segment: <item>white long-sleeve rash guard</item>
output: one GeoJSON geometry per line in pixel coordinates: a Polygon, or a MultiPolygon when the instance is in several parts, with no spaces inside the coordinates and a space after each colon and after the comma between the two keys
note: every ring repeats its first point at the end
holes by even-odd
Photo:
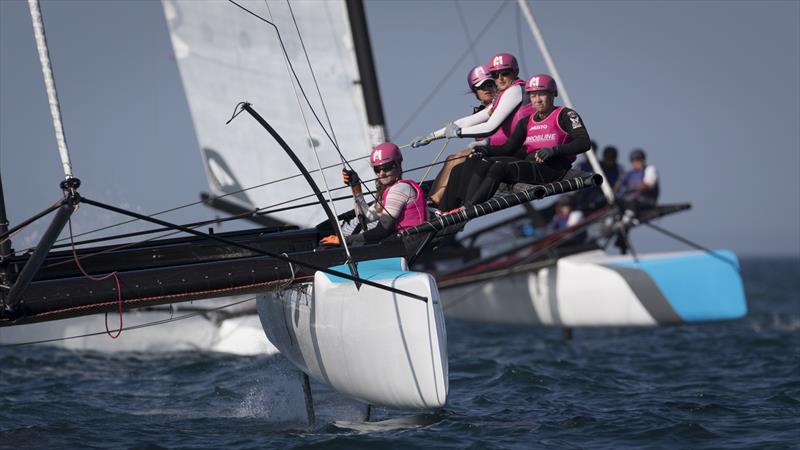
{"type": "MultiPolygon", "coordinates": [[[[523,90],[521,85],[512,85],[505,90],[496,108],[490,112],[491,108],[484,109],[475,114],[458,119],[454,123],[461,128],[461,137],[479,137],[490,135],[500,127],[505,119],[510,116],[523,101],[523,90]]],[[[433,133],[434,137],[439,138],[444,138],[445,128],[441,128],[433,133]]]]}

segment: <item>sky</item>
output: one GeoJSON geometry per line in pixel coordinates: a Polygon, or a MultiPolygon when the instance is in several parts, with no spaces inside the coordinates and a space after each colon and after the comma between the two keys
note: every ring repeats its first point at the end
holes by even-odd
{"type": "MultiPolygon", "coordinates": [[[[661,176],[661,202],[692,202],[693,210],[661,220],[660,225],[710,248],[731,248],[741,256],[766,255],[800,256],[800,1],[631,2],[591,1],[534,2],[530,4],[576,110],[581,114],[592,138],[602,147],[609,144],[619,147],[623,165],[632,148],[643,148],[661,176]]],[[[83,182],[82,195],[147,213],[197,201],[199,192],[209,191],[160,2],[152,1],[42,1],[42,10],[75,173],[83,182]]],[[[466,73],[475,63],[487,63],[492,54],[503,51],[518,56],[524,76],[548,71],[515,2],[441,1],[366,1],[366,8],[388,130],[393,141],[404,144],[470,112],[475,100],[467,92],[466,73]],[[496,21],[471,49],[468,44],[499,9],[496,21]],[[426,99],[427,106],[413,114],[426,99]]],[[[0,170],[11,225],[44,209],[59,198],[62,176],[27,5],[23,0],[0,0],[0,170]]],[[[639,252],[686,249],[684,245],[639,228],[632,235],[639,252]]],[[[77,232],[119,221],[119,217],[83,206],[73,221],[77,232]]],[[[187,222],[217,215],[201,205],[166,215],[167,220],[187,222]]],[[[437,145],[405,153],[407,164],[420,165],[432,160],[437,145]]],[[[45,221],[15,239],[15,248],[31,246],[44,228],[45,221]]]]}

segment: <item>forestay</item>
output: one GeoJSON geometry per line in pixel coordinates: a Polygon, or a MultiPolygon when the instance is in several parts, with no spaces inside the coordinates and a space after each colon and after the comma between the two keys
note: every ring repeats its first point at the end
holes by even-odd
{"type": "MultiPolygon", "coordinates": [[[[296,174],[297,170],[278,145],[266,136],[256,122],[238,119],[225,126],[238,101],[251,102],[287,142],[309,168],[317,167],[312,150],[318,151],[322,166],[336,165],[325,172],[330,186],[339,186],[340,157],[304,101],[300,101],[311,132],[311,144],[275,29],[230,3],[182,0],[162,0],[172,43],[192,117],[210,188],[214,195],[222,195],[296,174]]],[[[371,147],[364,103],[346,8],[343,1],[293,2],[292,7],[341,150],[347,159],[365,156],[371,147]]],[[[322,106],[287,4],[282,2],[245,1],[237,2],[276,24],[301,83],[314,109],[327,128],[322,106]]],[[[225,198],[247,208],[261,208],[311,193],[306,181],[298,177],[281,183],[230,195],[225,198]]],[[[326,218],[321,208],[305,208],[270,214],[276,219],[303,227],[313,226],[326,218]]],[[[369,172],[368,160],[353,163],[354,169],[365,175],[369,172]]],[[[324,186],[318,172],[314,176],[320,186],[324,186]]]]}

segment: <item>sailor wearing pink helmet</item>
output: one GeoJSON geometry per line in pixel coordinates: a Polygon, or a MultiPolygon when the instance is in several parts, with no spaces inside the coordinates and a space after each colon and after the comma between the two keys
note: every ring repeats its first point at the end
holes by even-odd
{"type": "MultiPolygon", "coordinates": [[[[355,200],[355,210],[369,222],[378,221],[377,227],[345,238],[348,244],[376,243],[404,229],[418,225],[428,219],[424,193],[416,182],[402,179],[402,155],[397,145],[386,142],[374,147],[370,153],[370,163],[376,175],[376,197],[378,201],[369,206],[363,196],[357,173],[353,171],[342,171],[343,181],[352,187],[355,200]]],[[[330,235],[320,240],[323,245],[340,245],[338,235],[330,235]]]]}
{"type": "MultiPolygon", "coordinates": [[[[469,87],[481,104],[473,108],[473,115],[491,106],[497,94],[497,88],[488,65],[477,65],[468,72],[467,81],[469,87]]],[[[473,152],[472,147],[447,155],[445,163],[435,179],[429,192],[429,200],[432,205],[438,206],[447,184],[450,178],[451,171],[457,166],[463,162],[465,158],[473,152]]]]}
{"type": "MultiPolygon", "coordinates": [[[[465,137],[480,137],[491,136],[493,145],[499,145],[503,143],[513,128],[512,121],[515,115],[521,107],[528,103],[527,99],[523,94],[524,82],[518,78],[519,67],[515,57],[507,53],[498,53],[491,58],[488,67],[489,71],[497,86],[498,92],[497,96],[489,107],[472,115],[461,118],[434,132],[423,138],[417,138],[412,144],[412,148],[424,145],[435,139],[465,137]],[[495,133],[503,130],[507,131],[502,135],[495,133]]],[[[518,115],[517,120],[522,117],[518,115]]]]}
{"type": "MultiPolygon", "coordinates": [[[[419,138],[412,142],[412,147],[425,145],[433,140],[441,138],[473,137],[475,138],[488,137],[488,142],[493,145],[502,145],[519,120],[528,116],[532,112],[527,98],[523,93],[524,82],[518,78],[519,67],[515,57],[507,53],[497,53],[489,60],[488,69],[498,89],[497,95],[489,106],[470,115],[457,120],[423,138],[419,138]]],[[[453,168],[464,161],[464,157],[472,153],[473,144],[469,148],[449,157],[429,192],[430,202],[437,206],[443,195],[453,168]]]]}
{"type": "Polygon", "coordinates": [[[497,87],[493,79],[488,65],[477,65],[469,71],[467,79],[469,88],[481,104],[473,109],[473,114],[479,112],[492,104],[497,92],[497,87]]]}
{"type": "Polygon", "coordinates": [[[480,180],[478,188],[474,188],[463,202],[468,205],[473,205],[489,199],[503,182],[508,183],[521,182],[531,184],[541,184],[560,180],[571,167],[576,155],[588,151],[590,147],[590,138],[581,118],[576,111],[565,107],[555,107],[554,100],[558,93],[556,81],[547,74],[538,74],[531,77],[526,84],[525,89],[529,96],[534,113],[520,120],[507,140],[502,146],[490,145],[476,147],[477,152],[498,157],[490,164],[481,166],[486,173],[478,173],[476,179],[480,180]]]}

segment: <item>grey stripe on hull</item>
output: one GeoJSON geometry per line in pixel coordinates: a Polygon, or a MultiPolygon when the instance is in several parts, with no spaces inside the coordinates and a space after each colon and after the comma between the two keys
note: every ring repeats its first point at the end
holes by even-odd
{"type": "Polygon", "coordinates": [[[627,268],[606,264],[602,266],[617,272],[625,280],[648,313],[660,324],[675,324],[684,323],[684,321],[677,313],[652,279],[645,271],[638,269],[627,268]]]}

